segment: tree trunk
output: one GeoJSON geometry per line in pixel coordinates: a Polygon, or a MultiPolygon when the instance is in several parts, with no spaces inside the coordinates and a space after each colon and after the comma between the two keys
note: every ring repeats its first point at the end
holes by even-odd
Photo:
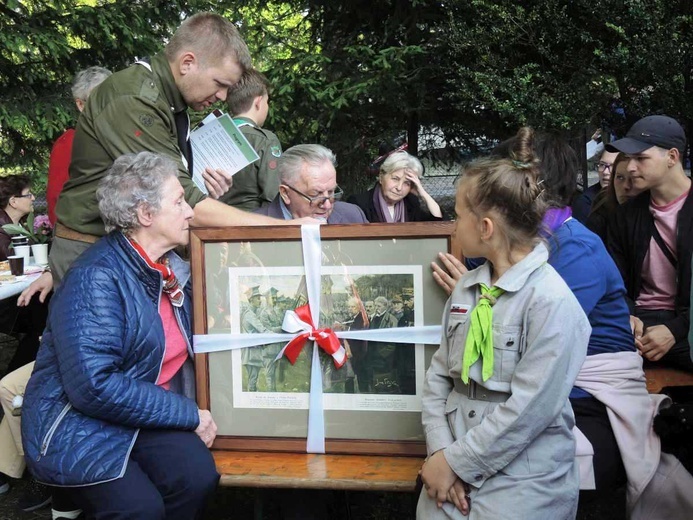
{"type": "Polygon", "coordinates": [[[408,151],[411,155],[418,156],[418,147],[419,125],[419,117],[417,112],[411,112],[408,114],[407,125],[407,135],[408,151]]]}

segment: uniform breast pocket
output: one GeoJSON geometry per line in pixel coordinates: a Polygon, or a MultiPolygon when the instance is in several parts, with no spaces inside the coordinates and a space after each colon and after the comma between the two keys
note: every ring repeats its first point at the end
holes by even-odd
{"type": "Polygon", "coordinates": [[[504,382],[510,382],[518,364],[522,350],[523,335],[519,326],[499,326],[493,328],[494,360],[494,379],[504,382]]]}
{"type": "Polygon", "coordinates": [[[461,366],[462,353],[464,348],[466,337],[468,315],[463,315],[459,316],[451,315],[446,331],[446,337],[448,345],[448,366],[451,367],[461,366]]]}
{"type": "Polygon", "coordinates": [[[459,427],[457,423],[457,419],[458,401],[456,397],[452,393],[446,402],[445,411],[445,415],[450,429],[456,441],[458,437],[459,427]]]}

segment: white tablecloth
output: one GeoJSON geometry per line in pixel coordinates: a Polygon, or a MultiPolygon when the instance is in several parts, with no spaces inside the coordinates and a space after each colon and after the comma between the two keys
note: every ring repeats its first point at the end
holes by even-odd
{"type": "MultiPolygon", "coordinates": [[[[21,280],[11,283],[4,282],[0,284],[0,300],[12,297],[20,294],[25,289],[35,280],[41,275],[41,270],[24,276],[21,280]]],[[[32,267],[36,267],[30,265],[28,270],[33,270],[32,267]]]]}

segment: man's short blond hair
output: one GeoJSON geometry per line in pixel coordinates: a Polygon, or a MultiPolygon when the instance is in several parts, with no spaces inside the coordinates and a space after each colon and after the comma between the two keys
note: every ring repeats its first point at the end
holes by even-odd
{"type": "Polygon", "coordinates": [[[235,25],[219,15],[212,13],[198,13],[186,19],[176,31],[165,48],[165,55],[169,62],[174,62],[181,53],[192,51],[203,66],[217,66],[229,57],[234,59],[244,71],[252,68],[252,61],[248,48],[235,25]]]}

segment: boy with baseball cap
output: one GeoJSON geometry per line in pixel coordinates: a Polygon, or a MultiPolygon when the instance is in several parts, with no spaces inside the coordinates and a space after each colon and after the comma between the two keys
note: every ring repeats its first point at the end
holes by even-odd
{"type": "Polygon", "coordinates": [[[632,200],[620,207],[608,229],[608,248],[624,279],[637,347],[648,362],[660,362],[693,372],[693,366],[688,340],[691,279],[691,255],[693,248],[693,198],[690,194],[691,181],[685,174],[682,161],[686,146],[685,132],[676,120],[661,114],[643,118],[635,123],[624,138],[608,144],[606,150],[625,154],[634,189],[644,191],[632,200]]]}

